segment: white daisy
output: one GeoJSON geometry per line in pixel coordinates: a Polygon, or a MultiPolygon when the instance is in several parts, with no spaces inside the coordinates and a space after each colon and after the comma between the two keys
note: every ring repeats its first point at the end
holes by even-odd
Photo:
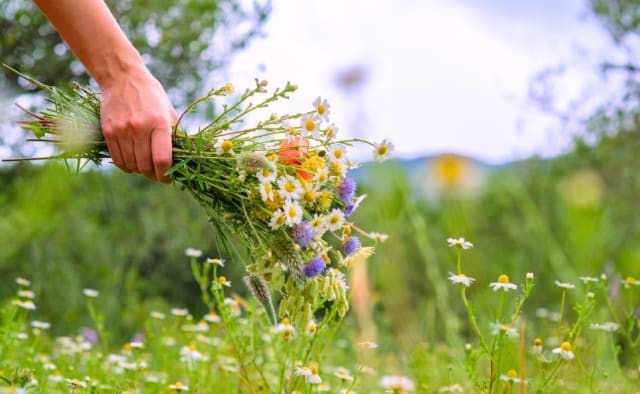
{"type": "Polygon", "coordinates": [[[315,233],[317,238],[321,237],[325,232],[327,228],[326,227],[326,217],[320,214],[315,214],[310,223],[315,233]]]}
{"type": "Polygon", "coordinates": [[[447,241],[449,246],[452,247],[454,246],[459,247],[463,249],[469,249],[473,247],[472,243],[467,241],[463,238],[448,238],[447,241]]]}
{"type": "Polygon", "coordinates": [[[229,140],[224,140],[220,139],[215,142],[214,147],[216,150],[216,154],[220,155],[225,154],[233,154],[233,141],[229,140]]]}
{"type": "Polygon", "coordinates": [[[325,221],[328,231],[336,231],[340,229],[343,225],[345,220],[343,211],[338,209],[334,209],[327,215],[326,222],[325,221]]]}
{"type": "Polygon", "coordinates": [[[564,342],[557,348],[555,348],[551,351],[555,354],[559,354],[563,359],[568,360],[572,360],[575,356],[575,355],[572,351],[571,344],[568,342],[564,342]]]}
{"type": "Polygon", "coordinates": [[[283,210],[285,217],[286,224],[290,227],[294,226],[302,221],[303,211],[300,205],[297,201],[286,200],[284,205],[283,210]]]}
{"type": "Polygon", "coordinates": [[[489,286],[495,291],[502,290],[506,292],[510,290],[515,290],[517,289],[517,285],[510,283],[509,278],[507,275],[503,274],[498,277],[497,282],[492,282],[489,286]]]}
{"type": "Polygon", "coordinates": [[[414,382],[410,379],[406,377],[402,376],[383,376],[380,381],[380,385],[388,392],[395,393],[407,393],[415,391],[415,386],[414,382]]]}
{"type": "Polygon", "coordinates": [[[99,292],[98,291],[93,289],[86,288],[82,290],[83,295],[90,298],[96,298],[99,294],[99,292]]]}
{"type": "Polygon", "coordinates": [[[614,332],[618,330],[620,326],[617,323],[613,322],[607,322],[601,324],[597,323],[591,324],[590,323],[589,328],[595,330],[599,330],[607,332],[614,332]]]}
{"type": "Polygon", "coordinates": [[[330,114],[330,105],[326,99],[322,99],[319,95],[313,102],[313,105],[316,111],[318,117],[322,118],[323,120],[328,121],[329,119],[328,115],[330,114]]]}
{"type": "Polygon", "coordinates": [[[566,289],[571,289],[575,288],[575,285],[568,283],[564,282],[560,282],[556,280],[555,283],[557,286],[566,289]]]}
{"type": "Polygon", "coordinates": [[[336,162],[342,164],[346,163],[347,159],[347,149],[346,145],[342,144],[332,144],[329,149],[329,157],[332,162],[336,162]]]}
{"type": "Polygon", "coordinates": [[[279,228],[286,223],[286,218],[283,211],[282,210],[278,210],[274,212],[269,224],[270,228],[274,230],[279,228]]]}
{"type": "Polygon", "coordinates": [[[339,129],[335,124],[331,124],[325,129],[323,133],[326,139],[326,140],[330,140],[334,138],[337,134],[339,130],[339,129]]]}
{"type": "Polygon", "coordinates": [[[461,284],[465,286],[465,287],[469,287],[475,280],[475,278],[468,277],[464,274],[462,273],[458,274],[448,273],[450,274],[449,279],[450,280],[455,284],[461,284]]]}
{"type": "Polygon", "coordinates": [[[311,136],[315,138],[319,138],[319,127],[320,119],[313,116],[306,115],[302,116],[300,121],[301,133],[305,138],[311,136]]]}
{"type": "Polygon", "coordinates": [[[510,326],[506,324],[493,323],[489,323],[492,329],[492,333],[493,335],[497,335],[501,333],[503,333],[509,337],[514,338],[518,337],[518,333],[515,327],[510,326]]]}
{"type": "Polygon", "coordinates": [[[266,202],[267,201],[273,201],[274,199],[274,191],[271,183],[269,182],[261,182],[259,186],[259,189],[262,201],[266,202]]]}
{"type": "Polygon", "coordinates": [[[288,137],[296,136],[298,134],[298,130],[290,121],[286,120],[282,124],[285,134],[288,137]]]}
{"type": "Polygon", "coordinates": [[[268,183],[275,182],[277,177],[277,172],[272,168],[268,168],[264,167],[257,172],[256,171],[256,176],[261,183],[268,183]]]}
{"type": "Polygon", "coordinates": [[[197,258],[202,256],[202,251],[198,249],[192,248],[189,248],[185,249],[185,255],[189,257],[193,257],[197,258]]]}
{"type": "Polygon", "coordinates": [[[395,148],[393,144],[386,139],[385,139],[379,144],[374,144],[374,158],[379,161],[382,161],[388,158],[395,148]]]}
{"type": "Polygon", "coordinates": [[[303,189],[300,181],[294,177],[289,175],[286,175],[279,178],[278,183],[280,193],[283,198],[294,200],[298,200],[301,196],[303,192],[303,189]]]}

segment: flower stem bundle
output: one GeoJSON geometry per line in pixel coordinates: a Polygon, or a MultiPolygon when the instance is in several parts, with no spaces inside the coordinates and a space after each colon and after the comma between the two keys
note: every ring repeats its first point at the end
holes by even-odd
{"type": "MultiPolygon", "coordinates": [[[[356,182],[345,174],[356,165],[347,158],[347,151],[355,142],[372,145],[375,158],[385,159],[394,147],[385,140],[380,145],[358,139],[338,140],[336,126],[328,120],[330,104],[319,96],[313,103],[313,109],[307,112],[282,115],[272,114],[250,126],[244,124],[256,110],[262,110],[278,100],[287,99],[297,88],[291,83],[268,93],[266,81],[256,80],[253,88],[236,95],[231,84],[212,90],[189,105],[179,118],[173,130],[173,165],[167,174],[194,198],[204,209],[224,245],[244,248],[252,260],[246,267],[252,284],[260,284],[261,298],[266,299],[263,283],[267,283],[270,290],[279,292],[279,318],[287,316],[300,327],[312,320],[315,312],[331,301],[341,317],[347,312],[348,306],[344,276],[341,270],[365,259],[373,253],[373,247],[363,247],[355,235],[370,236],[349,219],[364,197],[356,195],[356,182]],[[224,96],[235,98],[234,102],[222,105],[213,119],[193,133],[188,133],[181,128],[186,116],[201,104],[219,99],[224,101],[224,96]]],[[[58,146],[59,154],[41,159],[72,159],[99,164],[110,156],[100,128],[100,93],[79,85],[69,92],[43,84],[23,75],[28,80],[46,92],[49,107],[37,113],[24,109],[30,118],[21,122],[23,128],[33,133],[36,141],[48,141],[58,146]]]]}

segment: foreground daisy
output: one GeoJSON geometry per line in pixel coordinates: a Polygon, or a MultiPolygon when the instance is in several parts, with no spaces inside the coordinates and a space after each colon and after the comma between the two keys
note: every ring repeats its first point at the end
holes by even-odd
{"type": "Polygon", "coordinates": [[[415,390],[415,386],[414,382],[410,379],[406,377],[402,376],[383,376],[381,379],[380,384],[388,393],[392,393],[396,394],[413,392],[415,390]]]}
{"type": "Polygon", "coordinates": [[[517,285],[510,283],[509,278],[507,275],[503,274],[498,277],[497,282],[492,282],[489,286],[495,291],[502,290],[506,292],[510,290],[515,290],[517,289],[517,285]]]}
{"type": "Polygon", "coordinates": [[[575,285],[571,284],[571,283],[555,281],[555,284],[559,287],[566,289],[571,289],[575,288],[575,285]]]}
{"type": "Polygon", "coordinates": [[[174,390],[178,392],[183,391],[187,391],[189,390],[188,386],[187,386],[180,382],[177,382],[174,384],[169,385],[169,389],[174,390]]]}
{"type": "Polygon", "coordinates": [[[306,383],[313,384],[321,384],[322,380],[318,373],[318,368],[315,366],[308,367],[298,367],[294,373],[298,376],[303,376],[306,383]]]}
{"type": "Polygon", "coordinates": [[[575,356],[572,350],[571,344],[568,342],[563,342],[558,348],[554,348],[552,351],[553,353],[558,354],[564,359],[567,360],[572,360],[575,356]]]}
{"type": "Polygon", "coordinates": [[[378,144],[374,144],[374,158],[379,161],[382,161],[388,158],[395,148],[393,143],[385,139],[380,143],[378,144]]]}
{"type": "Polygon", "coordinates": [[[449,279],[450,280],[455,284],[461,284],[465,286],[465,287],[469,287],[475,279],[475,278],[468,277],[464,274],[462,273],[458,274],[448,273],[450,274],[449,279]]]}
{"type": "Polygon", "coordinates": [[[463,238],[448,238],[447,241],[449,246],[451,247],[455,246],[465,250],[473,247],[472,243],[467,241],[463,238]]]}

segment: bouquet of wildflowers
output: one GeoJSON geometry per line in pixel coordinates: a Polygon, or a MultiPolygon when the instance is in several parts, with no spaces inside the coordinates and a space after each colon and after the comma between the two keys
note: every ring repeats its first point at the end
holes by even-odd
{"type": "MultiPolygon", "coordinates": [[[[337,127],[329,121],[330,106],[326,99],[317,98],[309,112],[284,115],[273,114],[249,127],[242,122],[255,110],[264,109],[277,100],[287,99],[297,88],[288,82],[283,88],[268,92],[266,81],[256,80],[253,88],[236,95],[231,84],[215,89],[188,106],[174,127],[173,140],[173,165],[168,175],[195,198],[204,209],[225,245],[240,245],[248,251],[252,261],[246,265],[247,274],[246,281],[252,293],[265,308],[274,325],[279,319],[286,317],[302,328],[313,319],[314,313],[330,300],[338,316],[343,316],[348,309],[344,269],[367,258],[374,250],[361,244],[362,235],[375,241],[379,234],[364,232],[349,219],[365,196],[356,193],[356,182],[345,173],[356,165],[347,158],[347,150],[355,143],[370,144],[377,159],[385,159],[394,147],[386,140],[379,144],[357,139],[339,140],[337,127]],[[224,96],[236,97],[235,102],[222,105],[216,117],[196,132],[189,134],[180,127],[185,116],[200,104],[224,96]],[[277,292],[279,301],[278,309],[272,303],[272,292],[277,292]],[[239,237],[239,242],[230,242],[228,236],[239,237]]],[[[36,140],[52,142],[60,148],[60,153],[46,158],[77,159],[98,164],[110,156],[100,129],[100,93],[78,85],[70,93],[24,77],[48,93],[50,107],[38,113],[25,110],[31,119],[22,122],[22,127],[35,135],[36,140]]]]}

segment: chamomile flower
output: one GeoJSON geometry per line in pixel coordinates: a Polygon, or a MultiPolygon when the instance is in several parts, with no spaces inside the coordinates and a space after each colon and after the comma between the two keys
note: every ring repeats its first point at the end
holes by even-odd
{"type": "Polygon", "coordinates": [[[184,317],[188,315],[188,310],[185,308],[172,308],[171,310],[171,314],[178,317],[184,317]]]}
{"type": "Polygon", "coordinates": [[[313,101],[313,105],[316,112],[317,116],[321,118],[326,121],[330,120],[329,119],[330,109],[330,105],[326,99],[321,99],[323,98],[319,96],[313,101]]]}
{"type": "Polygon", "coordinates": [[[622,282],[625,287],[625,288],[629,288],[631,286],[640,286],[640,280],[636,280],[636,279],[630,276],[627,276],[622,282]]]}
{"type": "Polygon", "coordinates": [[[329,177],[329,173],[328,169],[324,166],[317,169],[315,174],[313,178],[313,182],[318,185],[322,185],[326,183],[328,181],[329,177]]]}
{"type": "Polygon", "coordinates": [[[282,127],[284,130],[286,137],[292,137],[297,135],[298,133],[298,128],[291,123],[291,122],[287,120],[282,123],[282,127]]]}
{"type": "Polygon", "coordinates": [[[456,383],[448,386],[441,387],[438,391],[441,392],[462,393],[464,393],[464,389],[461,385],[456,383]]]}
{"type": "Polygon", "coordinates": [[[553,349],[551,353],[558,354],[565,360],[572,360],[575,356],[576,355],[572,352],[572,348],[570,343],[565,341],[558,347],[553,349]]]}
{"type": "Polygon", "coordinates": [[[86,288],[82,290],[83,295],[89,298],[94,298],[98,297],[99,293],[98,291],[93,289],[87,288],[86,288]]]}
{"type": "Polygon", "coordinates": [[[393,143],[389,142],[386,138],[381,143],[377,144],[378,143],[374,144],[374,158],[379,161],[382,161],[388,158],[395,148],[393,143]]]}
{"type": "Polygon", "coordinates": [[[404,376],[387,376],[382,377],[380,381],[380,386],[384,388],[386,392],[391,393],[397,394],[413,392],[415,390],[415,386],[414,382],[410,379],[404,376]]]}
{"type": "Polygon", "coordinates": [[[535,354],[539,355],[542,354],[543,348],[543,343],[541,339],[539,338],[535,338],[533,342],[532,349],[532,353],[535,354]]]}
{"type": "Polygon", "coordinates": [[[453,247],[458,247],[462,249],[469,249],[473,247],[472,243],[467,241],[463,238],[447,238],[448,246],[453,247]]]}
{"type": "Polygon", "coordinates": [[[286,341],[290,340],[295,335],[296,331],[295,327],[291,324],[289,319],[286,317],[275,327],[274,327],[272,331],[277,334],[282,334],[283,339],[286,341]]]}
{"type": "Polygon", "coordinates": [[[160,320],[164,320],[166,317],[167,316],[163,313],[155,311],[151,311],[150,313],[150,317],[154,319],[160,320]]]}
{"type": "Polygon", "coordinates": [[[211,311],[206,315],[202,318],[206,321],[210,323],[217,323],[221,321],[221,319],[219,315],[215,312],[211,311]]]}
{"type": "Polygon", "coordinates": [[[301,196],[303,192],[302,184],[299,180],[294,177],[289,175],[282,176],[278,180],[279,193],[280,192],[283,198],[294,200],[298,200],[301,196]]]}
{"type": "Polygon", "coordinates": [[[595,283],[599,282],[600,279],[598,278],[586,276],[581,276],[579,279],[585,284],[591,283],[595,283]]]}
{"type": "Polygon", "coordinates": [[[286,200],[284,204],[283,209],[286,224],[290,227],[292,227],[301,222],[302,220],[303,211],[300,205],[297,201],[286,200]]]}
{"type": "Polygon", "coordinates": [[[270,183],[275,182],[277,178],[277,173],[275,169],[276,168],[269,168],[269,166],[264,166],[264,167],[257,171],[255,175],[261,183],[269,182],[270,183]]]}
{"type": "Polygon", "coordinates": [[[230,287],[231,287],[231,281],[227,280],[225,276],[219,276],[217,279],[217,283],[223,286],[230,287]]]}
{"type": "Polygon", "coordinates": [[[452,283],[456,284],[460,284],[466,287],[469,287],[475,280],[475,278],[468,277],[464,274],[462,273],[458,274],[454,274],[450,272],[449,275],[449,280],[453,282],[452,283]]]}
{"type": "Polygon", "coordinates": [[[31,285],[31,281],[28,280],[20,277],[19,277],[15,279],[16,284],[17,284],[20,286],[26,287],[30,287],[31,285]]]}
{"type": "Polygon", "coordinates": [[[185,255],[188,257],[192,257],[197,258],[202,256],[202,250],[197,249],[193,248],[189,248],[185,249],[185,255]]]}
{"type": "Polygon", "coordinates": [[[354,379],[353,375],[350,372],[350,371],[345,368],[341,367],[337,367],[334,372],[334,375],[343,381],[353,381],[354,379]]]}
{"type": "Polygon", "coordinates": [[[179,381],[175,383],[170,385],[169,384],[169,389],[177,391],[177,392],[182,391],[187,391],[189,390],[188,386],[179,381]]]}
{"type": "Polygon", "coordinates": [[[506,324],[493,323],[489,323],[492,329],[492,334],[495,335],[502,334],[502,333],[511,338],[515,338],[518,337],[518,333],[515,327],[510,326],[506,324]]]}
{"type": "Polygon", "coordinates": [[[207,264],[210,264],[215,265],[220,267],[224,267],[225,261],[224,259],[218,258],[207,258],[206,261],[207,264]]]}
{"type": "Polygon", "coordinates": [[[340,229],[343,225],[345,220],[343,211],[337,209],[333,209],[326,218],[326,226],[329,231],[336,231],[340,229]]]}
{"type": "Polygon", "coordinates": [[[376,241],[381,243],[386,241],[388,238],[388,234],[386,234],[375,232],[370,232],[368,235],[368,237],[376,241]]]}
{"type": "Polygon", "coordinates": [[[313,319],[309,321],[305,330],[305,334],[308,336],[312,336],[316,334],[317,330],[317,323],[313,319]]]}
{"type": "Polygon", "coordinates": [[[372,349],[378,348],[379,346],[378,344],[370,341],[363,341],[358,343],[359,347],[363,348],[372,349]]]}
{"type": "Polygon", "coordinates": [[[311,227],[313,228],[317,238],[321,237],[324,233],[326,230],[326,217],[320,214],[315,214],[310,222],[311,227]]]}
{"type": "Polygon", "coordinates": [[[270,229],[275,230],[279,228],[285,224],[287,219],[283,211],[284,210],[277,210],[277,211],[273,213],[272,217],[269,223],[270,229]]]}
{"type": "Polygon", "coordinates": [[[324,137],[325,135],[326,140],[330,140],[334,138],[337,134],[339,130],[339,129],[335,124],[331,124],[323,131],[324,137]]]}
{"type": "Polygon", "coordinates": [[[216,153],[219,155],[228,154],[234,154],[233,149],[234,145],[232,140],[226,140],[220,139],[215,142],[214,147],[216,149],[216,153]]]}
{"type": "Polygon", "coordinates": [[[197,350],[195,344],[191,344],[188,346],[183,346],[180,351],[181,361],[191,363],[199,361],[203,361],[205,358],[202,353],[197,350]]]}
{"type": "Polygon", "coordinates": [[[518,375],[517,371],[516,371],[512,369],[508,370],[506,374],[501,375],[500,378],[503,381],[513,383],[519,383],[522,381],[518,375]]]}
{"type": "Polygon", "coordinates": [[[35,299],[35,293],[31,290],[25,289],[27,290],[19,290],[17,294],[18,294],[18,297],[30,299],[35,299]]]}
{"type": "Polygon", "coordinates": [[[564,282],[560,282],[556,280],[555,283],[557,286],[566,289],[572,289],[576,286],[570,283],[564,282]]]}
{"type": "Polygon", "coordinates": [[[497,282],[492,282],[489,286],[495,291],[502,290],[506,292],[510,290],[515,290],[517,289],[517,285],[510,283],[509,278],[507,275],[503,274],[498,277],[497,282]]]}
{"type": "Polygon", "coordinates": [[[261,182],[259,185],[259,190],[261,197],[262,201],[266,202],[267,201],[273,201],[274,199],[274,191],[271,183],[269,182],[261,182]]]}
{"type": "Polygon", "coordinates": [[[35,320],[31,322],[31,326],[36,329],[45,330],[49,329],[50,327],[50,323],[35,320]]]}
{"type": "Polygon", "coordinates": [[[301,134],[305,137],[311,136],[315,138],[319,138],[319,130],[320,118],[313,116],[307,115],[303,115],[300,120],[300,126],[301,134]]]}
{"type": "Polygon", "coordinates": [[[346,163],[347,159],[347,149],[345,145],[341,144],[332,144],[329,150],[329,157],[332,162],[342,164],[346,163]]]}
{"type": "Polygon", "coordinates": [[[613,322],[607,322],[605,323],[597,323],[591,324],[590,323],[589,328],[593,330],[598,330],[608,332],[614,332],[618,330],[620,326],[617,323],[613,322]]]}

